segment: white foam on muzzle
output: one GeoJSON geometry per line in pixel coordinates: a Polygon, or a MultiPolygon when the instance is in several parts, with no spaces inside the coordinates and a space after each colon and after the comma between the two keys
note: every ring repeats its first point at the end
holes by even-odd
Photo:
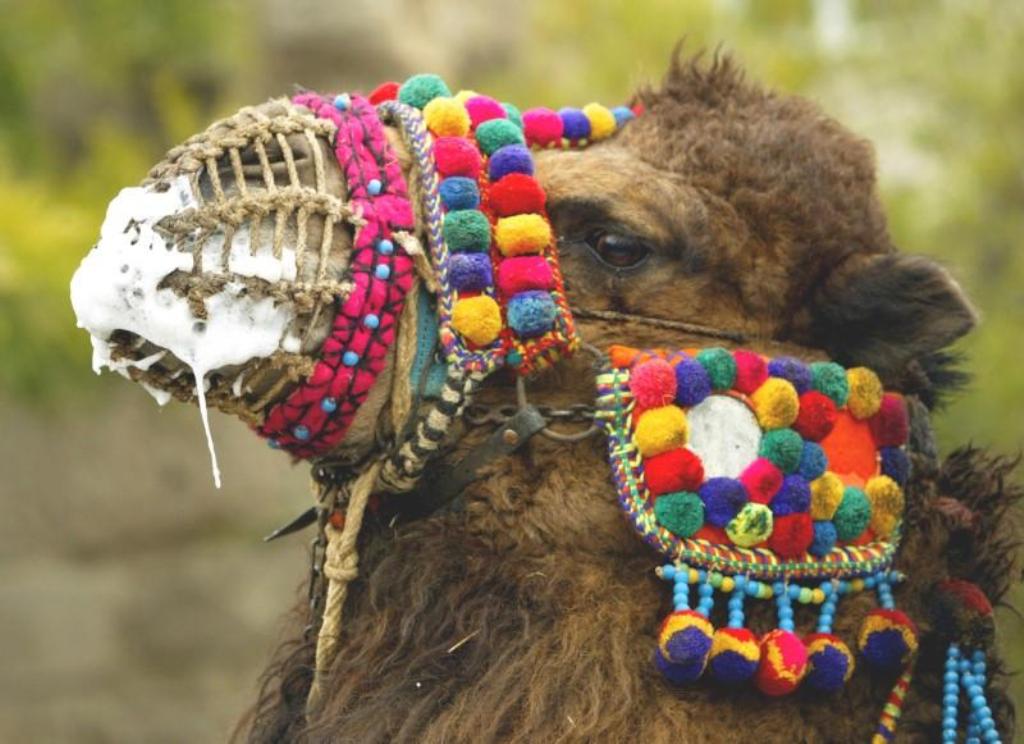
{"type": "MultiPolygon", "coordinates": [[[[93,349],[93,369],[98,373],[106,367],[127,377],[129,367],[145,369],[158,361],[162,353],[142,360],[113,359],[112,332],[126,330],[169,352],[192,369],[215,485],[220,488],[221,479],[206,406],[207,373],[272,355],[279,347],[295,315],[290,305],[278,305],[271,297],[253,298],[239,281],[228,281],[220,292],[205,299],[207,318],[195,317],[186,298],[159,284],[174,272],[191,272],[195,266],[192,253],[172,247],[154,227],[161,219],[197,206],[187,177],[178,177],[163,193],[151,187],[126,188],[109,204],[99,241],[84,259],[71,280],[71,300],[79,326],[90,333],[93,349]]],[[[232,266],[238,274],[274,275],[267,259],[261,255],[256,264],[232,266]]],[[[145,386],[162,405],[169,399],[168,393],[145,386]]],[[[287,260],[277,276],[290,274],[287,260]]]]}

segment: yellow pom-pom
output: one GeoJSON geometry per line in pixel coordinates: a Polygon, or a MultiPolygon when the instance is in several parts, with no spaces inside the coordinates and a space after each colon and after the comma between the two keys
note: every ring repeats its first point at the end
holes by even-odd
{"type": "Polygon", "coordinates": [[[835,474],[831,472],[826,472],[819,478],[811,482],[811,503],[810,512],[813,520],[831,520],[835,513],[843,497],[845,487],[841,479],[835,474]]]}
{"type": "Polygon", "coordinates": [[[451,325],[456,332],[465,339],[477,345],[487,345],[496,340],[502,328],[501,313],[497,302],[489,296],[482,295],[474,297],[464,298],[457,301],[453,309],[451,325]]]}
{"type": "Polygon", "coordinates": [[[902,516],[905,504],[904,494],[898,483],[888,476],[881,475],[870,479],[865,486],[865,492],[872,506],[870,527],[877,537],[888,537],[902,516]]]}
{"type": "Polygon", "coordinates": [[[464,104],[469,99],[478,95],[479,95],[476,91],[470,90],[461,90],[456,93],[454,97],[460,104],[464,104]]]}
{"type": "Polygon", "coordinates": [[[608,137],[616,132],[616,121],[614,116],[610,110],[604,106],[598,103],[589,103],[582,108],[582,111],[589,121],[591,130],[590,140],[600,140],[608,137]]]}
{"type": "Polygon", "coordinates": [[[635,430],[635,441],[643,457],[651,457],[667,451],[685,446],[687,438],[687,419],[681,408],[672,405],[647,410],[641,416],[635,430]]]}
{"type": "MultiPolygon", "coordinates": [[[[725,528],[727,535],[732,542],[740,547],[749,548],[765,541],[770,537],[773,527],[773,515],[771,510],[767,505],[749,502],[744,505],[733,519],[728,522],[725,528]]],[[[770,592],[770,587],[765,583],[760,586],[770,592]]]]}
{"type": "Polygon", "coordinates": [[[470,128],[470,118],[463,104],[454,98],[448,97],[437,97],[430,101],[422,111],[427,127],[434,136],[452,136],[461,137],[466,135],[470,128]]]}
{"type": "Polygon", "coordinates": [[[766,380],[751,396],[751,400],[761,426],[765,429],[776,429],[789,427],[795,422],[799,412],[799,398],[795,388],[789,381],[781,378],[773,377],[766,380]]]}
{"type": "Polygon", "coordinates": [[[514,256],[538,253],[551,243],[552,237],[550,225],[540,214],[522,214],[498,219],[495,228],[495,241],[504,256],[514,256]]]}
{"type": "Polygon", "coordinates": [[[849,391],[847,406],[853,416],[859,419],[866,419],[877,413],[881,405],[884,390],[880,381],[875,373],[865,367],[859,367],[847,370],[847,379],[849,391]]]}

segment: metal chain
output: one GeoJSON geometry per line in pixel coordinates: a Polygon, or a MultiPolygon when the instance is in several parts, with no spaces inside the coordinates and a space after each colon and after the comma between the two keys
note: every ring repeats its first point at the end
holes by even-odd
{"type": "Polygon", "coordinates": [[[326,584],[323,573],[326,556],[327,541],[326,526],[332,512],[337,508],[339,488],[333,484],[327,484],[318,480],[318,496],[316,508],[316,533],[310,544],[310,571],[308,591],[308,603],[310,615],[310,621],[304,629],[304,638],[308,641],[316,637],[323,617],[323,611],[326,594],[326,584]]]}
{"type": "MultiPolygon", "coordinates": [[[[492,406],[475,403],[466,407],[463,416],[466,422],[473,426],[480,426],[488,424],[502,425],[508,422],[519,410],[518,406],[505,404],[492,406]]],[[[557,408],[540,404],[535,407],[549,421],[565,423],[591,423],[595,416],[595,407],[587,404],[574,404],[565,408],[557,408]]]]}

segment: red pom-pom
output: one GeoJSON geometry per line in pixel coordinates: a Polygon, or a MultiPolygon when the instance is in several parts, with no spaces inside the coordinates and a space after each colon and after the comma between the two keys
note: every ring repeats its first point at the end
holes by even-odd
{"type": "Polygon", "coordinates": [[[505,297],[510,297],[522,291],[535,290],[550,290],[554,288],[553,271],[545,258],[540,256],[520,256],[506,259],[499,264],[497,271],[497,285],[505,297]]]}
{"type": "Polygon", "coordinates": [[[768,547],[779,556],[785,558],[795,558],[803,555],[811,544],[814,536],[813,523],[811,517],[807,512],[774,517],[772,533],[767,542],[768,547]]]}
{"type": "Polygon", "coordinates": [[[457,176],[462,176],[474,179],[478,177],[482,165],[480,154],[476,147],[469,141],[463,138],[446,136],[437,138],[434,143],[434,151],[435,163],[440,177],[457,176]]]}
{"type": "Polygon", "coordinates": [[[644,463],[645,480],[650,491],[655,495],[680,491],[696,492],[702,483],[704,475],[702,462],[693,452],[685,448],[677,448],[654,456],[645,458],[644,463]]]}
{"type": "Polygon", "coordinates": [[[733,353],[736,364],[736,376],[734,388],[742,393],[751,394],[763,384],[768,376],[768,370],[767,363],[762,356],[752,351],[740,349],[733,353]]]}
{"type": "Polygon", "coordinates": [[[653,359],[642,363],[633,368],[630,379],[630,388],[633,396],[638,405],[644,408],[653,408],[673,404],[676,395],[677,383],[674,368],[666,361],[662,359],[653,359]]]}
{"type": "Polygon", "coordinates": [[[777,696],[788,694],[796,689],[807,672],[807,650],[800,638],[790,631],[776,629],[766,634],[761,641],[760,663],[754,678],[757,688],[766,695],[777,696]]]}
{"type": "Polygon", "coordinates": [[[729,545],[731,542],[725,529],[709,524],[704,524],[692,537],[695,539],[700,539],[717,544],[722,544],[729,545]]]}
{"type": "Polygon", "coordinates": [[[540,213],[545,208],[545,193],[537,181],[531,176],[521,173],[510,173],[502,178],[492,185],[489,194],[489,202],[492,208],[499,217],[530,213],[540,213]]]}
{"type": "Polygon", "coordinates": [[[776,465],[766,458],[757,458],[743,472],[739,478],[747,490],[751,501],[767,505],[782,485],[784,477],[783,473],[776,465]]]}
{"type": "Polygon", "coordinates": [[[909,435],[909,421],[905,402],[901,395],[887,393],[883,396],[880,408],[876,414],[869,419],[869,425],[877,447],[892,447],[904,445],[909,435]]]}
{"type": "Polygon", "coordinates": [[[474,129],[480,124],[486,121],[494,119],[503,119],[507,117],[506,111],[498,101],[488,96],[480,95],[468,98],[464,104],[474,129]]]}
{"type": "Polygon", "coordinates": [[[553,110],[541,107],[527,110],[522,115],[526,140],[528,144],[544,146],[558,142],[562,139],[564,127],[561,117],[553,110]]]}
{"type": "Polygon", "coordinates": [[[799,396],[799,413],[793,427],[804,439],[812,441],[820,441],[831,432],[836,422],[837,410],[835,403],[830,397],[820,392],[811,390],[799,396]]]}
{"type": "Polygon", "coordinates": [[[383,102],[396,99],[400,88],[400,84],[396,82],[385,82],[377,87],[369,94],[368,99],[369,103],[376,105],[383,102]]]}

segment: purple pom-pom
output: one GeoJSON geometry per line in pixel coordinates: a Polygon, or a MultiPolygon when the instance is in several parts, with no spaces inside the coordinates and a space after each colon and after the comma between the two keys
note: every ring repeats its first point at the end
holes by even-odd
{"type": "Polygon", "coordinates": [[[721,477],[716,477],[708,480],[700,487],[699,494],[705,506],[705,518],[706,522],[718,527],[725,527],[748,501],[748,495],[746,489],[740,481],[731,478],[721,477]]]}
{"type": "Polygon", "coordinates": [[[813,523],[814,536],[811,544],[808,549],[808,552],[819,558],[823,557],[831,551],[837,542],[838,537],[835,525],[830,521],[817,521],[813,523]]]}
{"type": "Polygon", "coordinates": [[[797,513],[803,513],[809,510],[811,498],[810,488],[806,479],[799,475],[789,475],[784,478],[782,486],[773,498],[770,504],[773,514],[779,517],[797,513]]]}
{"type": "Polygon", "coordinates": [[[686,664],[674,664],[665,659],[660,650],[654,650],[654,664],[667,680],[675,684],[684,684],[692,682],[698,679],[704,671],[705,666],[702,661],[696,661],[686,664]]]}
{"type": "Polygon", "coordinates": [[[828,464],[827,457],[822,447],[815,442],[805,440],[797,472],[808,481],[812,481],[822,476],[826,471],[828,464]]]}
{"type": "Polygon", "coordinates": [[[580,109],[570,108],[561,108],[558,113],[563,123],[563,137],[572,141],[587,139],[591,133],[591,127],[590,122],[586,115],[580,109]]]}
{"type": "Polygon", "coordinates": [[[481,291],[491,286],[493,282],[491,259],[487,253],[451,253],[450,258],[450,271],[449,276],[452,286],[457,290],[465,292],[481,291]]]}
{"type": "Polygon", "coordinates": [[[492,154],[488,162],[490,180],[494,182],[511,173],[522,173],[528,175],[532,175],[534,171],[534,165],[532,156],[527,146],[515,144],[516,145],[506,145],[500,148],[492,154]]]}
{"type": "Polygon", "coordinates": [[[772,359],[768,365],[768,371],[771,376],[788,380],[794,387],[799,395],[811,390],[812,378],[810,370],[803,362],[793,357],[784,356],[772,359]]]}
{"type": "Polygon", "coordinates": [[[695,406],[704,400],[711,392],[712,387],[710,379],[703,365],[687,355],[683,355],[674,368],[677,382],[676,400],[679,405],[687,407],[695,406]]]}
{"type": "Polygon", "coordinates": [[[894,480],[901,486],[905,485],[910,473],[910,461],[906,454],[901,448],[895,447],[885,447],[880,449],[881,463],[881,472],[894,480]]]}

